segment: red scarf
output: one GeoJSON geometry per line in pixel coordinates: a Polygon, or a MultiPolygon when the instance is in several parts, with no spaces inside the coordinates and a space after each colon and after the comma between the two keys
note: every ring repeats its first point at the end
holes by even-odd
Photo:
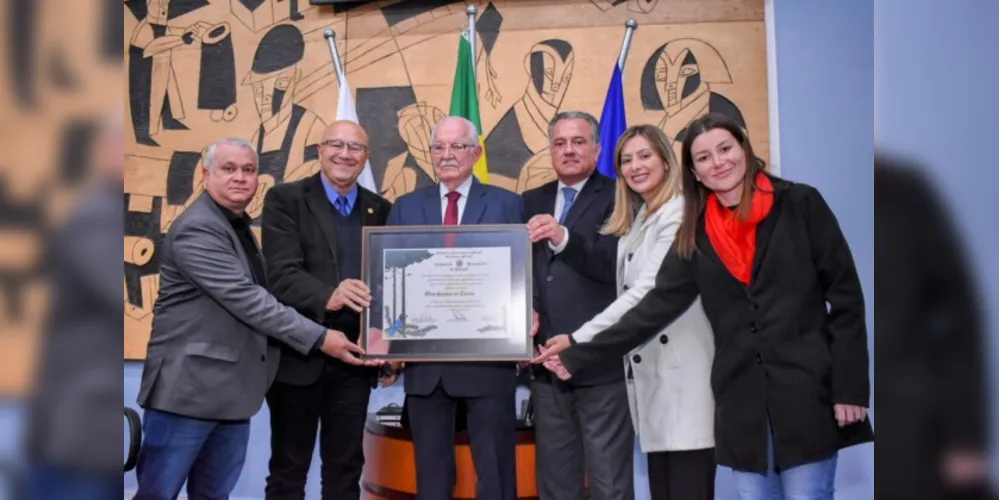
{"type": "Polygon", "coordinates": [[[769,213],[773,204],[773,187],[769,178],[760,171],[756,177],[750,210],[746,220],[739,220],[738,211],[723,207],[715,194],[710,194],[707,201],[705,224],[707,235],[715,251],[732,275],[744,284],[749,284],[756,248],[756,230],[758,225],[769,213]]]}

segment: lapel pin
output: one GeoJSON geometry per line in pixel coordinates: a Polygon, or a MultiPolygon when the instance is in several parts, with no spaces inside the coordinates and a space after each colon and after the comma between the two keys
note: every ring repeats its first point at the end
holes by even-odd
{"type": "Polygon", "coordinates": [[[373,208],[368,207],[370,208],[367,209],[367,213],[369,214],[373,214],[373,208]]]}

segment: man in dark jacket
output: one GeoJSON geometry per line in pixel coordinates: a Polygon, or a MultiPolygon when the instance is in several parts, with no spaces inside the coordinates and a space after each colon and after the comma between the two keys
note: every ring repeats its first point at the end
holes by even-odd
{"type": "MultiPolygon", "coordinates": [[[[578,270],[558,256],[571,238],[591,239],[604,255],[616,255],[617,238],[599,233],[613,209],[615,197],[614,181],[595,171],[600,150],[598,121],[587,113],[570,111],[557,114],[551,123],[549,134],[554,167],[558,179],[523,194],[534,248],[535,307],[541,320],[536,342],[542,344],[555,335],[575,331],[614,301],[617,295],[615,270],[613,266],[593,265],[578,270]]],[[[630,499],[634,497],[633,470],[634,431],[631,419],[623,366],[619,357],[568,381],[560,381],[541,366],[535,366],[535,380],[531,387],[537,433],[538,494],[544,500],[585,498],[584,476],[588,476],[592,499],[630,499]]]]}
{"type": "MultiPolygon", "coordinates": [[[[355,343],[360,334],[360,312],[370,304],[370,291],[361,278],[362,227],[384,225],[391,207],[389,202],[357,184],[369,156],[368,136],[356,122],[339,121],[326,128],[319,149],[321,171],[308,178],[276,186],[269,191],[265,201],[262,226],[263,253],[269,263],[268,288],[280,300],[316,322],[345,333],[355,343]]],[[[359,498],[359,482],[364,460],[362,442],[370,391],[377,383],[377,369],[351,365],[316,354],[303,355],[284,347],[276,380],[266,396],[271,417],[271,456],[265,493],[267,499],[305,499],[305,484],[320,427],[320,453],[322,460],[322,495],[324,499],[359,498]]]]}

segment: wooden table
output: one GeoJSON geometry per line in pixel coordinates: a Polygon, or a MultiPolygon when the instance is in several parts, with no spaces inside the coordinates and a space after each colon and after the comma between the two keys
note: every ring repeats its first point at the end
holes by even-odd
{"type": "MultiPolygon", "coordinates": [[[[397,425],[379,423],[373,414],[369,414],[365,428],[364,447],[366,461],[362,475],[362,498],[366,500],[408,500],[416,498],[416,477],[414,449],[410,431],[397,425]]],[[[517,485],[517,499],[538,499],[535,470],[535,438],[533,429],[525,428],[517,431],[516,437],[517,485]]],[[[454,499],[475,499],[476,477],[467,432],[458,432],[455,437],[456,483],[454,499]]]]}

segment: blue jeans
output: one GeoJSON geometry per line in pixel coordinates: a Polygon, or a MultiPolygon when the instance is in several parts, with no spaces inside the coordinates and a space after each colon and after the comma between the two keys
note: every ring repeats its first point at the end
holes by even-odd
{"type": "Polygon", "coordinates": [[[805,464],[781,471],[780,474],[775,473],[773,441],[769,424],[767,429],[768,457],[768,471],[766,475],[751,472],[733,471],[735,484],[740,500],[833,500],[834,484],[836,473],[837,455],[820,461],[805,464]]]}
{"type": "Polygon", "coordinates": [[[136,469],[138,488],[133,500],[161,500],[174,499],[187,481],[187,497],[192,500],[205,500],[226,499],[235,486],[244,464],[249,437],[250,426],[248,421],[234,422],[221,422],[197,419],[146,409],[143,418],[143,440],[138,457],[136,469]]]}
{"type": "Polygon", "coordinates": [[[29,500],[42,500],[72,498],[76,500],[103,500],[115,498],[121,487],[121,477],[119,473],[109,474],[92,473],[67,469],[36,462],[30,466],[27,477],[25,496],[29,500]]]}

